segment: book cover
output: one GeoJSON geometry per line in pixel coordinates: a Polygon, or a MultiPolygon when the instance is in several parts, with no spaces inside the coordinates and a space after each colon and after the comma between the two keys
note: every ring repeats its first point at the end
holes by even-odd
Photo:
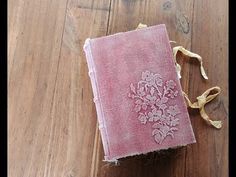
{"type": "Polygon", "coordinates": [[[143,154],[154,151],[182,146],[196,142],[189,117],[186,104],[183,97],[182,90],[176,71],[171,48],[165,24],[140,29],[92,39],[87,39],[84,46],[92,87],[97,114],[98,121],[105,155],[105,161],[115,161],[120,158],[134,155],[143,154]]]}

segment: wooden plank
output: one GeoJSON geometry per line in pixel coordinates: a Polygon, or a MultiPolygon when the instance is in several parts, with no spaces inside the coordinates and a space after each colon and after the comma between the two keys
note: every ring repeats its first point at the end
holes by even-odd
{"type": "Polygon", "coordinates": [[[45,175],[48,176],[85,176],[84,177],[92,175],[96,176],[96,157],[98,154],[97,147],[101,144],[100,135],[97,126],[97,122],[95,106],[92,93],[91,85],[88,73],[87,65],[83,49],[83,46],[86,38],[90,37],[91,38],[106,35],[110,3],[109,0],[95,1],[90,0],[86,1],[69,0],[67,10],[60,59],[58,68],[58,72],[51,116],[53,120],[51,123],[51,128],[50,145],[48,145],[48,154],[52,154],[48,158],[45,165],[46,169],[45,175]]]}
{"type": "MultiPolygon", "coordinates": [[[[8,80],[9,94],[8,117],[9,153],[8,157],[10,164],[8,170],[10,176],[57,176],[62,175],[75,176],[89,176],[90,172],[93,150],[95,155],[97,150],[93,146],[96,127],[96,113],[92,98],[91,84],[87,72],[87,68],[82,47],[86,37],[93,37],[106,35],[110,1],[102,1],[98,2],[88,1],[46,1],[22,1],[9,1],[9,11],[13,13],[8,17],[9,23],[8,68],[9,76],[8,80]]],[[[96,136],[98,140],[96,144],[101,144],[100,137],[96,136]]]]}
{"type": "Polygon", "coordinates": [[[189,92],[192,99],[202,93],[210,87],[218,85],[222,90],[221,94],[214,100],[206,106],[206,109],[212,119],[216,120],[218,119],[223,121],[223,126],[221,130],[217,130],[209,127],[200,117],[198,113],[191,114],[193,125],[197,140],[197,144],[190,147],[187,152],[188,154],[186,161],[186,176],[203,176],[201,177],[213,176],[217,177],[228,176],[228,113],[228,77],[227,73],[228,69],[228,40],[227,42],[228,34],[228,18],[227,14],[228,10],[228,1],[205,1],[202,0],[194,2],[194,11],[193,25],[194,25],[192,37],[192,50],[199,54],[203,57],[204,63],[209,79],[208,81],[204,81],[199,74],[199,68],[194,62],[191,66],[191,74],[189,78],[189,92]]]}
{"type": "Polygon", "coordinates": [[[8,4],[9,12],[8,21],[9,30],[8,49],[8,159],[9,163],[8,168],[8,174],[13,177],[22,176],[44,176],[45,161],[50,154],[47,154],[49,139],[49,131],[51,119],[50,114],[52,106],[53,97],[58,66],[60,49],[62,38],[67,1],[63,0],[54,0],[50,1],[46,0],[41,1],[23,0],[16,1],[10,0],[8,4]]]}

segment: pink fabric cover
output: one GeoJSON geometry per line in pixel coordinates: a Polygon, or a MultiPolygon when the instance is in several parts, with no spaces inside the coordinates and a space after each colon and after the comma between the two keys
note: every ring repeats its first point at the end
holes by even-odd
{"type": "Polygon", "coordinates": [[[93,39],[87,39],[84,46],[94,97],[99,125],[105,156],[105,161],[114,161],[120,158],[175,147],[182,146],[196,142],[182,92],[181,86],[176,72],[171,48],[165,25],[162,24],[132,31],[125,32],[93,39]],[[162,95],[159,95],[154,85],[158,87],[162,95]],[[165,88],[168,94],[163,94],[165,88]],[[162,96],[167,98],[162,100],[162,96]],[[160,108],[161,105],[165,107],[160,108]]]}

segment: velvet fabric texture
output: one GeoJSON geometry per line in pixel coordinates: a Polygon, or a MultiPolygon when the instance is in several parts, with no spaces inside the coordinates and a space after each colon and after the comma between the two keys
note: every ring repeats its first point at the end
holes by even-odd
{"type": "Polygon", "coordinates": [[[196,142],[189,117],[186,104],[182,94],[182,89],[176,71],[171,47],[165,25],[163,24],[126,32],[125,32],[93,39],[86,39],[84,49],[86,55],[96,108],[105,156],[105,161],[115,161],[120,158],[135,155],[191,144],[196,142]]]}

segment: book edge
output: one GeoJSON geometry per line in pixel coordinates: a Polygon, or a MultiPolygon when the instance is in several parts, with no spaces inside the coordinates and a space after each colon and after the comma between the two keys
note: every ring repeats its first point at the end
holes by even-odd
{"type": "Polygon", "coordinates": [[[102,141],[104,149],[104,159],[107,160],[108,160],[110,155],[109,150],[109,145],[107,132],[106,125],[104,120],[104,116],[102,107],[101,103],[98,89],[98,85],[96,75],[96,71],[93,59],[91,47],[91,42],[90,44],[91,39],[89,38],[88,37],[85,41],[83,48],[85,53],[89,71],[88,74],[90,78],[91,83],[93,92],[93,97],[94,95],[93,101],[95,104],[97,114],[97,118],[99,127],[100,134],[101,132],[102,141]]]}
{"type": "Polygon", "coordinates": [[[190,143],[185,143],[178,145],[177,145],[173,147],[168,147],[160,149],[153,149],[148,151],[142,152],[136,152],[120,156],[116,156],[114,157],[110,160],[103,160],[106,162],[117,162],[119,159],[124,158],[130,157],[138,155],[145,155],[152,152],[159,152],[163,150],[174,149],[181,147],[184,147],[188,145],[196,143],[196,141],[194,141],[190,143]]]}
{"type": "Polygon", "coordinates": [[[136,29],[122,32],[118,32],[113,34],[108,35],[99,37],[96,37],[89,40],[98,40],[106,38],[110,38],[112,37],[121,35],[126,34],[133,33],[131,32],[136,32],[142,30],[140,31],[150,30],[152,28],[162,28],[166,26],[165,24],[157,24],[159,25],[148,26],[148,27],[136,29]]]}

